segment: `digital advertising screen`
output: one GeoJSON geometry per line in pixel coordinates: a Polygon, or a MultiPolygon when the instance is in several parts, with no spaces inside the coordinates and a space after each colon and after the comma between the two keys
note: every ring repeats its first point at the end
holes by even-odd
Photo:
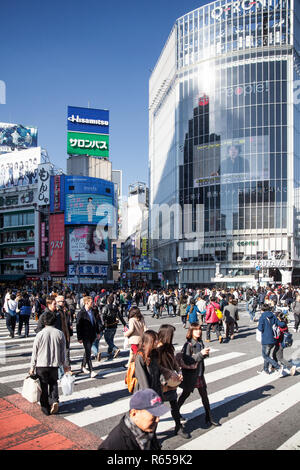
{"type": "Polygon", "coordinates": [[[114,218],[114,187],[113,183],[108,181],[97,178],[78,176],[66,176],[64,189],[65,191],[65,221],[66,225],[93,225],[97,224],[113,226],[114,218]]]}
{"type": "Polygon", "coordinates": [[[38,132],[36,127],[27,127],[20,124],[4,123],[0,123],[0,153],[5,153],[10,152],[17,149],[24,149],[37,146],[37,136],[38,132]]]}

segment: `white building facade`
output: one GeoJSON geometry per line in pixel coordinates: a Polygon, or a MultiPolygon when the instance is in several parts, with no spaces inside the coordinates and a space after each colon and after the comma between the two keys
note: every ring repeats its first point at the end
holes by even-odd
{"type": "Polygon", "coordinates": [[[162,51],[149,82],[149,168],[150,190],[150,234],[152,255],[161,260],[165,278],[171,284],[178,284],[177,257],[183,260],[182,283],[186,285],[209,285],[221,280],[230,285],[255,283],[259,271],[262,281],[300,284],[299,193],[299,101],[300,4],[291,0],[224,1],[218,0],[188,13],[177,20],[162,51]]]}

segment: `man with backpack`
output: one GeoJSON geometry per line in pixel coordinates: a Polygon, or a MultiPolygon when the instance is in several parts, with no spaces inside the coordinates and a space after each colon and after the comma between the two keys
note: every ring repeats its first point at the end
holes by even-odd
{"type": "Polygon", "coordinates": [[[126,323],[117,306],[114,302],[114,295],[112,294],[107,297],[107,304],[103,307],[101,315],[101,319],[105,329],[104,332],[104,338],[108,346],[108,354],[107,361],[117,357],[120,353],[120,349],[114,344],[114,338],[117,328],[119,318],[124,327],[127,327],[126,323]]]}
{"type": "Polygon", "coordinates": [[[285,348],[291,346],[293,342],[291,333],[288,332],[287,320],[283,313],[278,313],[278,319],[285,323],[285,328],[278,327],[278,334],[276,338],[276,342],[275,347],[273,351],[273,359],[278,362],[289,371],[289,374],[293,376],[296,372],[296,365],[294,365],[289,361],[286,360],[283,355],[285,348]]]}
{"type": "Polygon", "coordinates": [[[282,377],[282,369],[276,361],[271,357],[271,353],[275,346],[277,341],[275,330],[277,326],[283,328],[286,326],[285,322],[279,321],[272,311],[270,311],[270,307],[266,304],[263,304],[261,308],[262,310],[262,314],[259,321],[257,330],[261,332],[262,356],[264,360],[264,365],[263,370],[257,373],[269,375],[269,364],[276,370],[275,373],[278,377],[282,377]]]}

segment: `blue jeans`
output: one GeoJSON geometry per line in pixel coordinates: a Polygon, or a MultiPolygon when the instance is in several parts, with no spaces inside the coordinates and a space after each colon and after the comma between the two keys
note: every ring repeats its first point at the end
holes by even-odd
{"type": "Polygon", "coordinates": [[[96,336],[96,338],[92,346],[91,351],[93,355],[97,356],[97,355],[99,351],[99,345],[100,339],[101,339],[103,335],[101,334],[100,333],[100,338],[99,340],[96,336]]]}
{"type": "Polygon", "coordinates": [[[274,359],[270,357],[272,350],[275,346],[275,344],[272,344],[268,345],[262,345],[262,354],[264,361],[264,371],[268,373],[269,373],[269,364],[278,370],[280,367],[278,363],[274,359]]]}
{"type": "Polygon", "coordinates": [[[114,350],[117,349],[118,349],[116,345],[115,347],[114,340],[114,338],[117,328],[106,328],[104,332],[104,338],[108,346],[108,354],[111,355],[114,350]]]}

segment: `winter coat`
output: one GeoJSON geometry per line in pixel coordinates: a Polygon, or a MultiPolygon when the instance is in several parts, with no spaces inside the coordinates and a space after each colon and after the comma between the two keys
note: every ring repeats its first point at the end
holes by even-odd
{"type": "Polygon", "coordinates": [[[274,314],[274,313],[270,311],[267,311],[263,312],[259,320],[258,326],[258,330],[262,332],[261,343],[263,345],[271,345],[276,344],[276,340],[274,336],[272,327],[275,325],[283,328],[287,325],[286,324],[285,322],[280,322],[274,314]]]}
{"type": "Polygon", "coordinates": [[[186,310],[186,314],[188,315],[188,320],[190,324],[199,322],[198,321],[198,317],[197,314],[199,313],[200,315],[200,312],[197,306],[195,304],[192,309],[191,307],[193,306],[189,305],[186,310]]]}
{"type": "Polygon", "coordinates": [[[87,340],[94,341],[96,337],[96,335],[100,333],[99,326],[99,324],[95,315],[93,311],[94,320],[93,324],[90,319],[89,315],[85,308],[84,308],[79,311],[77,318],[76,326],[77,336],[78,341],[83,340],[87,340]]]}
{"type": "Polygon", "coordinates": [[[194,361],[198,363],[198,367],[195,369],[182,369],[183,380],[179,386],[181,388],[185,391],[190,392],[194,390],[197,380],[198,376],[203,376],[205,368],[204,363],[204,357],[201,352],[204,347],[202,340],[196,341],[192,339],[184,344],[182,351],[183,355],[183,360],[186,364],[190,364],[194,361]]]}
{"type": "Polygon", "coordinates": [[[128,341],[130,345],[133,344],[138,345],[141,341],[143,334],[147,329],[144,319],[140,321],[136,318],[133,317],[129,319],[129,328],[124,334],[125,337],[128,337],[128,341]]]}
{"type": "Polygon", "coordinates": [[[140,390],[143,390],[149,388],[153,389],[162,399],[162,388],[160,380],[161,371],[157,359],[157,353],[154,353],[149,365],[148,367],[144,362],[142,355],[138,353],[135,359],[135,376],[137,379],[137,384],[134,390],[134,394],[135,393],[140,390]]]}
{"type": "MultiPolygon", "coordinates": [[[[98,448],[98,450],[114,450],[112,451],[121,450],[137,450],[141,451],[139,444],[138,444],[134,435],[131,431],[126,425],[123,417],[117,426],[113,429],[105,440],[101,444],[98,448]]],[[[158,441],[155,432],[151,442],[150,450],[160,450],[161,447],[158,441]]]]}
{"type": "Polygon", "coordinates": [[[215,302],[211,302],[207,307],[206,312],[206,323],[217,323],[219,322],[219,318],[217,316],[215,312],[215,309],[220,309],[220,305],[219,304],[215,302]]]}

